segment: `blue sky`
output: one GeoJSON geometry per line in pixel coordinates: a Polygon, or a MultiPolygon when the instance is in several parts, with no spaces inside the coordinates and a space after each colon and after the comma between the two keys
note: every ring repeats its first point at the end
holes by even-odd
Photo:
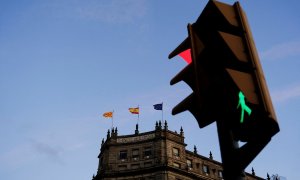
{"type": "MultiPolygon", "coordinates": [[[[111,126],[111,121],[102,117],[103,112],[114,110],[114,126],[118,127],[120,135],[133,134],[138,118],[127,111],[129,107],[140,106],[140,132],[153,130],[157,120],[161,119],[161,112],[154,110],[152,105],[164,101],[164,118],[168,120],[170,130],[179,131],[181,125],[185,132],[185,141],[188,145],[187,149],[191,150],[195,144],[200,154],[208,156],[211,150],[216,160],[221,161],[215,124],[199,130],[195,119],[188,111],[175,116],[171,116],[171,109],[192,91],[185,83],[179,83],[174,86],[169,85],[169,80],[187,65],[178,57],[168,60],[168,55],[187,35],[186,25],[195,21],[204,7],[207,1],[183,1],[109,0],[0,0],[0,7],[0,145],[0,178],[9,180],[26,179],[36,180],[71,179],[77,180],[88,179],[97,171],[99,150],[102,138],[106,138],[106,132],[111,126]]],[[[265,177],[267,173],[281,175],[290,180],[300,179],[298,162],[300,158],[300,122],[297,117],[300,109],[300,22],[299,1],[293,0],[287,2],[276,0],[255,1],[243,0],[241,4],[247,15],[261,61],[281,130],[251,164],[245,169],[249,172],[254,168],[258,176],[265,177]]],[[[235,1],[223,1],[231,4],[235,1]]]]}

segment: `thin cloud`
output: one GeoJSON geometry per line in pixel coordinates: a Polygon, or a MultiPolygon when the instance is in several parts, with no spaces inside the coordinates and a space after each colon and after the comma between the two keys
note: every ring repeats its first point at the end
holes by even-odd
{"type": "Polygon", "coordinates": [[[45,155],[56,162],[60,163],[58,164],[63,164],[63,162],[59,155],[61,152],[62,151],[58,148],[53,147],[48,144],[45,143],[32,140],[31,143],[32,146],[35,151],[43,155],[45,155]]]}
{"type": "Polygon", "coordinates": [[[299,56],[300,54],[300,41],[296,41],[292,42],[288,42],[280,44],[278,44],[265,51],[261,53],[261,58],[267,60],[275,60],[290,57],[295,56],[299,56]]]}
{"type": "Polygon", "coordinates": [[[288,87],[284,89],[278,90],[271,93],[272,98],[274,102],[282,103],[288,101],[292,99],[299,98],[300,96],[300,84],[296,84],[298,85],[295,85],[288,87]]]}
{"type": "Polygon", "coordinates": [[[77,12],[79,13],[80,17],[93,20],[96,20],[109,23],[127,23],[132,22],[143,17],[146,13],[146,1],[144,0],[111,0],[109,1],[88,1],[88,3],[82,7],[78,7],[77,12]]]}

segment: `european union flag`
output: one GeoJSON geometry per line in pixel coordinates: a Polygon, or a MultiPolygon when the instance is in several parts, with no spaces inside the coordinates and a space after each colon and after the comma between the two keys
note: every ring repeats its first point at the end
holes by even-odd
{"type": "Polygon", "coordinates": [[[162,110],[163,104],[164,103],[159,103],[161,104],[157,104],[153,105],[155,110],[162,110]]]}

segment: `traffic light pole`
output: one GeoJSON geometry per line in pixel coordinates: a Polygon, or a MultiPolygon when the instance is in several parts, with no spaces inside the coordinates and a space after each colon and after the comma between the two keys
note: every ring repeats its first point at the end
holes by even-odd
{"type": "MultiPolygon", "coordinates": [[[[217,128],[219,140],[220,150],[222,159],[223,167],[223,172],[224,180],[244,180],[245,174],[244,175],[244,170],[240,165],[240,160],[238,155],[237,154],[238,148],[239,150],[239,146],[238,142],[233,139],[233,136],[231,131],[228,127],[228,122],[226,125],[226,121],[222,120],[219,120],[215,123],[217,124],[217,128]]],[[[226,119],[228,118],[230,117],[226,117],[226,119]]]]}

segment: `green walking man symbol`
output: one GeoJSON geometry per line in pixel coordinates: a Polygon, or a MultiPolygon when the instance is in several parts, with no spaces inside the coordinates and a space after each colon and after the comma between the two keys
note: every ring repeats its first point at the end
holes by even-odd
{"type": "Polygon", "coordinates": [[[246,104],[245,99],[245,98],[244,94],[240,91],[238,97],[239,95],[239,100],[237,108],[239,108],[240,106],[241,110],[241,116],[240,123],[243,123],[244,119],[244,112],[246,111],[248,113],[249,117],[252,111],[246,104]]]}

